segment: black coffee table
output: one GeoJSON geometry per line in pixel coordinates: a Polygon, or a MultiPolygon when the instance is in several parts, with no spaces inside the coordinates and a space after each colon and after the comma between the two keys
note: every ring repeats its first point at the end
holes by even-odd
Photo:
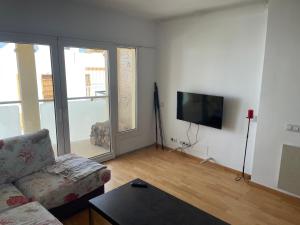
{"type": "MultiPolygon", "coordinates": [[[[113,225],[228,225],[228,224],[203,211],[202,211],[179,199],[149,184],[147,188],[139,188],[130,186],[133,181],[122,186],[107,193],[89,200],[89,204],[90,224],[93,224],[93,220],[91,210],[95,211],[98,213],[113,225]]],[[[136,181],[145,182],[139,179],[138,178],[136,181]]]]}

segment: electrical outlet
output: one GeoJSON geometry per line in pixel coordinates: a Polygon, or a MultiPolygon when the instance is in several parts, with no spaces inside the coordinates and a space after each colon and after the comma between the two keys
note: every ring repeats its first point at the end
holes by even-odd
{"type": "Polygon", "coordinates": [[[291,124],[287,124],[286,126],[286,130],[292,132],[300,133],[300,126],[298,125],[291,124]]]}
{"type": "Polygon", "coordinates": [[[289,124],[286,125],[286,130],[288,131],[292,131],[293,129],[293,125],[289,124]]]}
{"type": "Polygon", "coordinates": [[[179,143],[183,146],[185,147],[189,147],[192,146],[188,143],[184,141],[180,141],[179,143]]]}
{"type": "Polygon", "coordinates": [[[170,141],[171,139],[172,142],[177,143],[177,139],[172,137],[171,137],[170,141]]]}
{"type": "Polygon", "coordinates": [[[292,131],[295,132],[300,132],[300,127],[295,125],[294,126],[292,131]]]}

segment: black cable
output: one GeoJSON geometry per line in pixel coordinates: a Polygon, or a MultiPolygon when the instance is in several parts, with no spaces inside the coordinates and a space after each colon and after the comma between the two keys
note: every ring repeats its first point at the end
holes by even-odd
{"type": "Polygon", "coordinates": [[[190,140],[189,133],[192,124],[190,122],[189,128],[188,128],[186,133],[189,143],[189,145],[184,147],[179,147],[183,150],[189,148],[195,145],[199,142],[198,138],[199,130],[200,126],[198,125],[196,136],[195,138],[196,138],[195,142],[192,144],[190,140]]]}
{"type": "Polygon", "coordinates": [[[199,142],[198,141],[198,137],[199,129],[200,125],[198,124],[197,133],[196,132],[196,137],[195,141],[196,139],[195,143],[199,142]]]}
{"type": "Polygon", "coordinates": [[[190,122],[189,127],[186,132],[186,136],[187,136],[189,143],[189,145],[185,146],[182,144],[182,147],[179,147],[174,150],[180,150],[184,152],[184,150],[194,146],[195,145],[199,142],[198,137],[200,126],[198,123],[197,132],[195,138],[196,138],[195,142],[192,144],[190,140],[189,134],[190,128],[191,130],[192,122],[191,124],[190,122]]]}
{"type": "Polygon", "coordinates": [[[189,143],[190,146],[191,144],[191,142],[189,136],[189,132],[192,124],[190,121],[189,128],[187,130],[186,135],[188,139],[189,143]]]}
{"type": "Polygon", "coordinates": [[[191,147],[195,145],[199,142],[198,137],[198,135],[200,126],[198,123],[197,134],[196,132],[195,142],[188,147],[191,147]]]}

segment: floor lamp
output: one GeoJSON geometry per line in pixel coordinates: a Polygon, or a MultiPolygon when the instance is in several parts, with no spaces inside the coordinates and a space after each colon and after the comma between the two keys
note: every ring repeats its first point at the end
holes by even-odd
{"type": "Polygon", "coordinates": [[[247,152],[248,139],[249,135],[249,130],[251,121],[254,117],[254,111],[253,109],[249,109],[248,112],[248,116],[246,117],[248,120],[248,126],[246,140],[245,150],[244,154],[244,158],[243,165],[242,174],[241,176],[237,176],[235,179],[236,181],[240,181],[242,178],[245,179],[245,164],[247,152]]]}

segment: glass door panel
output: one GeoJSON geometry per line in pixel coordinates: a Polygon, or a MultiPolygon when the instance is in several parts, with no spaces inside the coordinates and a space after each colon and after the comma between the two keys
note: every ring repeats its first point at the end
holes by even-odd
{"type": "Polygon", "coordinates": [[[67,93],[68,112],[71,152],[84,157],[96,157],[110,152],[111,147],[109,105],[109,98],[108,59],[108,51],[100,49],[79,48],[73,47],[64,47],[64,56],[67,93]]]}
{"type": "Polygon", "coordinates": [[[54,94],[50,47],[49,45],[30,44],[26,44],[7,42],[0,42],[0,60],[2,62],[0,69],[0,138],[5,138],[35,132],[44,128],[49,130],[53,147],[56,154],[57,146],[56,123],[55,117],[54,94]]]}
{"type": "Polygon", "coordinates": [[[136,49],[132,48],[117,48],[117,66],[118,88],[118,131],[120,132],[131,131],[136,129],[136,110],[137,112],[136,105],[136,49]]]}

